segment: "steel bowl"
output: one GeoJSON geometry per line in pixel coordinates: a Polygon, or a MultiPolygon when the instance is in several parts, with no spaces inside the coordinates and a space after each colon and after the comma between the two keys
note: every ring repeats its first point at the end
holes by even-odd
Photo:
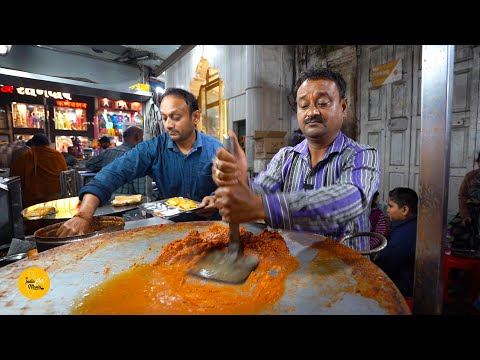
{"type": "Polygon", "coordinates": [[[81,241],[87,238],[90,238],[105,233],[112,232],[124,229],[125,223],[124,219],[122,217],[108,216],[100,216],[94,218],[92,225],[91,232],[82,235],[78,235],[61,237],[57,237],[56,234],[58,228],[66,221],[46,226],[34,232],[34,236],[37,246],[38,253],[54,247],[64,245],[69,243],[81,241]]]}

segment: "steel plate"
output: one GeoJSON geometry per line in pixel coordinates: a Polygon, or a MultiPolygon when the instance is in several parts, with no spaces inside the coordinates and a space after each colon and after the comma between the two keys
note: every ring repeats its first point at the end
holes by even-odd
{"type": "MultiPolygon", "coordinates": [[[[91,288],[137,264],[151,263],[159,256],[163,247],[174,240],[183,238],[192,230],[205,231],[213,224],[228,225],[222,222],[189,222],[149,226],[107,234],[48,250],[33,257],[24,259],[0,269],[0,314],[69,314],[75,302],[91,288]],[[50,289],[46,295],[36,300],[31,300],[22,295],[18,288],[18,277],[28,267],[38,267],[46,271],[50,278],[50,289]]],[[[285,240],[290,251],[299,261],[300,267],[288,276],[286,282],[286,290],[280,299],[268,313],[276,314],[411,314],[403,297],[390,279],[369,260],[343,245],[330,241],[324,241],[325,237],[308,233],[280,231],[285,240]]],[[[259,233],[264,226],[259,224],[240,224],[255,234],[259,233]]]]}

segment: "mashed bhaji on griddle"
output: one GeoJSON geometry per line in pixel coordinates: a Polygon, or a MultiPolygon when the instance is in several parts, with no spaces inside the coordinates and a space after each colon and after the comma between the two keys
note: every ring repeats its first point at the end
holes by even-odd
{"type": "Polygon", "coordinates": [[[218,225],[214,225],[204,232],[192,231],[183,239],[176,240],[165,246],[159,257],[151,264],[137,266],[112,278],[91,291],[74,310],[74,314],[256,314],[273,306],[281,297],[285,289],[285,278],[298,267],[298,261],[291,255],[283,238],[277,231],[264,230],[256,236],[241,227],[240,236],[245,255],[256,255],[259,260],[259,265],[244,284],[238,285],[225,284],[198,278],[187,274],[188,269],[210,250],[226,248],[228,241],[228,228],[218,225]]]}

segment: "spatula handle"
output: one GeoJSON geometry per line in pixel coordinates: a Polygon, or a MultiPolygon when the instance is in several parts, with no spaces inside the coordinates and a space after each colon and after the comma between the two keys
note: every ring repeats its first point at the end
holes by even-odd
{"type": "MultiPolygon", "coordinates": [[[[229,241],[228,252],[237,254],[241,253],[241,248],[239,230],[239,223],[229,223],[229,241]]],[[[223,136],[224,141],[223,142],[225,149],[234,155],[234,139],[225,133],[223,136]]]]}

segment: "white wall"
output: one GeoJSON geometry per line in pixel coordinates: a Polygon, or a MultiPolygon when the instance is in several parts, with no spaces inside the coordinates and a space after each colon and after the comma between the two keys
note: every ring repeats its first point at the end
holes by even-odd
{"type": "MultiPolygon", "coordinates": [[[[195,73],[196,68],[202,56],[208,60],[210,67],[218,69],[220,78],[224,81],[224,98],[228,100],[228,127],[232,128],[233,121],[245,119],[247,124],[247,143],[253,144],[252,136],[255,130],[264,130],[287,131],[289,135],[295,127],[292,126],[292,118],[295,118],[293,110],[288,103],[287,98],[292,88],[293,47],[286,45],[198,45],[166,71],[165,82],[167,87],[178,87],[188,90],[195,73]],[[248,91],[251,94],[248,103],[246,95],[248,91]]],[[[253,164],[253,155],[247,144],[247,156],[249,164],[253,164]]]]}

